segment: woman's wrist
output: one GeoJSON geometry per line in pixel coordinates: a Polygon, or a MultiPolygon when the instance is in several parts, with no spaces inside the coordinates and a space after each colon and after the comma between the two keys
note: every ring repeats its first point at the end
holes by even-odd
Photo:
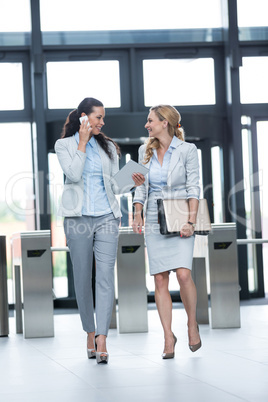
{"type": "Polygon", "coordinates": [[[80,141],[78,145],[78,150],[79,150],[85,153],[86,151],[86,143],[84,143],[80,141]]]}
{"type": "Polygon", "coordinates": [[[188,220],[188,222],[187,223],[192,226],[193,229],[195,229],[196,223],[192,222],[194,221],[188,220]]]}
{"type": "Polygon", "coordinates": [[[141,216],[141,212],[143,211],[135,211],[134,214],[134,216],[141,216]]]}
{"type": "Polygon", "coordinates": [[[90,135],[86,138],[79,138],[79,144],[82,144],[84,146],[85,144],[85,147],[90,140],[92,136],[93,135],[90,135]]]}

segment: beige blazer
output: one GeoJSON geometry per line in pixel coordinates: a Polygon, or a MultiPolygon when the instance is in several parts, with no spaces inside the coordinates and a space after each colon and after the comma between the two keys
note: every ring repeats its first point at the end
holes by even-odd
{"type": "MultiPolygon", "coordinates": [[[[199,199],[200,192],[199,179],[199,165],[197,149],[195,145],[178,139],[178,143],[175,149],[173,150],[168,171],[167,186],[163,187],[162,192],[164,199],[176,198],[177,199],[185,199],[194,198],[199,199]]],[[[136,188],[133,203],[139,202],[144,204],[144,211],[146,211],[149,189],[149,174],[146,176],[145,183],[136,188]]],[[[139,149],[139,163],[143,164],[148,168],[150,168],[151,160],[146,164],[143,163],[146,146],[144,143],[139,149]]]]}
{"type": "MultiPolygon", "coordinates": [[[[66,177],[60,204],[59,213],[61,216],[68,217],[81,216],[82,212],[84,189],[84,184],[82,176],[86,159],[86,154],[78,150],[78,145],[74,136],[69,137],[57,140],[55,144],[55,151],[62,169],[66,177]]],[[[97,143],[102,165],[103,173],[104,185],[111,208],[115,218],[121,217],[121,211],[117,200],[114,194],[118,194],[118,190],[112,178],[119,169],[119,164],[118,157],[115,146],[110,141],[109,144],[113,157],[112,161],[98,143],[97,143]]]]}

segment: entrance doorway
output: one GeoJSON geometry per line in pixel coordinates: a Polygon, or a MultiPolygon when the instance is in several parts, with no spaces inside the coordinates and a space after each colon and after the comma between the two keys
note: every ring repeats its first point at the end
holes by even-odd
{"type": "MultiPolygon", "coordinates": [[[[266,121],[257,121],[257,138],[258,154],[259,174],[260,196],[261,211],[262,233],[262,239],[268,239],[268,188],[266,184],[268,183],[268,160],[266,151],[268,146],[268,120],[266,121]]],[[[264,280],[264,284],[265,294],[268,294],[268,243],[263,243],[263,258],[264,280]]]]}

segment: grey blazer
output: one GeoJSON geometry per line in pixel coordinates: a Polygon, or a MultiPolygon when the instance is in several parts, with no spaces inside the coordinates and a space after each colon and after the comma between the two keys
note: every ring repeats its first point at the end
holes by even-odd
{"type": "MultiPolygon", "coordinates": [[[[74,136],[69,137],[57,140],[55,144],[55,151],[62,169],[66,177],[59,212],[60,216],[68,217],[81,216],[82,212],[84,189],[84,182],[82,176],[86,159],[86,154],[78,150],[78,145],[74,136]]],[[[113,156],[112,161],[98,143],[97,143],[102,165],[103,173],[104,185],[110,205],[115,218],[121,217],[120,207],[114,194],[118,194],[118,190],[112,178],[119,169],[118,157],[115,146],[109,141],[109,146],[113,156]]]]}
{"type": "MultiPolygon", "coordinates": [[[[199,199],[200,192],[199,179],[199,165],[197,149],[195,145],[178,139],[177,147],[173,150],[168,171],[167,186],[163,187],[162,192],[163,198],[167,199],[168,198],[185,199],[194,198],[199,199]]],[[[138,202],[144,204],[144,210],[146,213],[146,208],[149,190],[149,179],[147,174],[146,176],[144,184],[136,188],[133,203],[138,202]]],[[[146,147],[146,143],[139,148],[139,163],[143,164],[148,168],[150,168],[151,160],[146,164],[143,163],[146,147]]]]}

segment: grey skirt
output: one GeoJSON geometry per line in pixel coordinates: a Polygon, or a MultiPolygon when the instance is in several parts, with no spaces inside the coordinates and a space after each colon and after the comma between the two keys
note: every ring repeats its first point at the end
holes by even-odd
{"type": "Polygon", "coordinates": [[[183,268],[192,269],[192,265],[194,246],[195,236],[181,238],[179,235],[161,235],[159,229],[157,207],[157,198],[161,198],[161,193],[152,192],[149,196],[146,213],[145,224],[145,239],[149,263],[150,276],[159,273],[174,270],[178,268],[183,268]]]}

